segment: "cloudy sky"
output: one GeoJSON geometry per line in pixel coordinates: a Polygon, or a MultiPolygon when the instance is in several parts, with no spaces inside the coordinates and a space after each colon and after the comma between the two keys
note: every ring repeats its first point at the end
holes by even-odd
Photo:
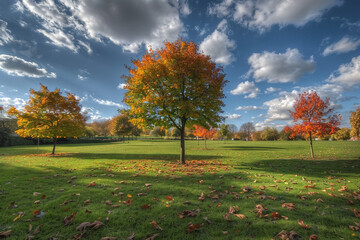
{"type": "Polygon", "coordinates": [[[126,107],[122,101],[124,94],[122,75],[127,74],[126,65],[131,65],[131,60],[142,56],[150,44],[154,48],[160,48],[164,40],[173,41],[179,38],[197,43],[201,51],[209,55],[217,64],[222,65],[229,81],[225,89],[226,94],[224,113],[227,117],[227,122],[238,126],[251,120],[260,129],[265,126],[282,127],[290,122],[288,111],[299,93],[315,89],[322,98],[329,97],[337,112],[343,115],[343,126],[349,126],[349,112],[360,106],[360,2],[356,0],[223,0],[216,1],[188,0],[121,0],[6,0],[0,2],[0,105],[22,107],[26,102],[30,88],[39,89],[41,82],[52,90],[56,88],[73,93],[79,97],[84,110],[88,112],[91,121],[110,118],[116,114],[117,109],[126,107]]]}

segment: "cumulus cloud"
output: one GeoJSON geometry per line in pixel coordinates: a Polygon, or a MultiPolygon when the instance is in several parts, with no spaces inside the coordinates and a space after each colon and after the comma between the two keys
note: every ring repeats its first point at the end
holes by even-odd
{"type": "Polygon", "coordinates": [[[244,98],[255,98],[260,93],[260,89],[256,87],[254,82],[246,81],[244,82],[240,82],[242,83],[238,84],[237,88],[230,91],[231,94],[236,95],[244,95],[249,94],[244,98]]]}
{"type": "Polygon", "coordinates": [[[330,75],[327,81],[332,83],[336,83],[347,86],[353,86],[359,84],[360,84],[360,56],[359,56],[352,58],[351,62],[347,64],[340,65],[340,66],[337,71],[330,75]]]}
{"type": "Polygon", "coordinates": [[[4,46],[2,45],[12,42],[14,39],[12,35],[10,30],[7,27],[7,22],[4,21],[0,19],[0,46],[4,46]]]}
{"type": "Polygon", "coordinates": [[[84,81],[84,80],[88,79],[88,77],[78,74],[78,76],[77,76],[79,80],[84,81]]]}
{"type": "Polygon", "coordinates": [[[343,3],[343,0],[319,0],[315,1],[311,0],[304,0],[300,1],[296,0],[290,0],[286,1],[280,0],[246,0],[242,1],[224,0],[218,4],[211,5],[208,10],[209,14],[217,15],[219,17],[225,17],[227,16],[231,18],[235,21],[244,26],[263,32],[275,25],[282,27],[289,25],[302,26],[311,21],[320,19],[322,15],[330,9],[343,3]]]}
{"type": "Polygon", "coordinates": [[[323,55],[326,56],[332,54],[337,54],[344,53],[356,50],[359,47],[360,43],[360,39],[356,40],[357,39],[352,39],[348,37],[343,37],[342,39],[337,42],[332,44],[325,48],[324,52],[323,50],[323,55]]]}
{"type": "Polygon", "coordinates": [[[56,74],[52,72],[51,73],[47,72],[47,70],[43,68],[40,68],[37,63],[25,61],[24,59],[14,56],[2,54],[0,56],[0,69],[10,75],[25,77],[39,78],[43,77],[50,78],[56,78],[56,74]]]}
{"type": "Polygon", "coordinates": [[[240,106],[235,109],[237,110],[247,110],[245,111],[250,110],[256,110],[263,109],[263,107],[259,106],[240,106]]]}
{"type": "Polygon", "coordinates": [[[108,100],[100,99],[96,98],[91,96],[92,100],[97,103],[101,105],[110,106],[112,106],[120,108],[124,108],[124,105],[108,100]]]}
{"type": "Polygon", "coordinates": [[[24,99],[20,98],[14,98],[4,97],[0,97],[0,106],[2,106],[6,109],[11,108],[9,107],[13,106],[18,109],[22,109],[26,104],[26,101],[24,99]]]}
{"type": "Polygon", "coordinates": [[[81,113],[84,114],[86,114],[88,117],[88,122],[92,122],[96,121],[107,120],[111,119],[111,117],[104,117],[103,114],[100,113],[100,111],[92,107],[84,107],[84,105],[81,109],[81,113]]]}
{"type": "Polygon", "coordinates": [[[235,41],[229,39],[227,32],[227,20],[222,20],[217,27],[215,31],[206,37],[200,44],[199,49],[211,57],[213,61],[219,64],[227,65],[236,60],[231,51],[235,49],[236,46],[235,41]]]}
{"type": "Polygon", "coordinates": [[[268,87],[265,92],[266,93],[271,93],[281,91],[281,89],[280,88],[268,87]]]}
{"type": "Polygon", "coordinates": [[[240,119],[241,117],[241,115],[239,114],[227,114],[225,117],[228,119],[232,120],[236,119],[240,119]]]}
{"type": "Polygon", "coordinates": [[[101,42],[105,39],[109,39],[113,43],[124,47],[124,50],[132,52],[140,51],[139,45],[150,45],[154,48],[161,48],[163,40],[173,41],[181,36],[185,35],[183,24],[180,19],[180,14],[187,15],[192,12],[186,1],[149,0],[140,2],[131,0],[110,0],[106,1],[98,0],[59,0],[59,2],[52,0],[39,1],[29,0],[19,0],[17,9],[28,12],[36,16],[41,22],[43,29],[37,29],[55,45],[61,47],[66,47],[75,52],[81,46],[90,53],[92,52],[88,43],[84,41],[74,41],[76,35],[101,42]],[[63,43],[67,42],[70,47],[63,43]]]}
{"type": "Polygon", "coordinates": [[[120,89],[125,89],[125,88],[127,85],[123,83],[118,83],[120,84],[116,87],[120,89]]]}
{"type": "Polygon", "coordinates": [[[248,62],[251,66],[248,75],[252,75],[257,82],[262,81],[266,81],[270,83],[278,83],[295,82],[305,74],[315,71],[315,63],[312,56],[310,59],[306,60],[303,58],[302,54],[299,53],[298,49],[287,49],[285,53],[281,53],[269,52],[265,51],[262,53],[254,53],[249,57],[248,62]]]}

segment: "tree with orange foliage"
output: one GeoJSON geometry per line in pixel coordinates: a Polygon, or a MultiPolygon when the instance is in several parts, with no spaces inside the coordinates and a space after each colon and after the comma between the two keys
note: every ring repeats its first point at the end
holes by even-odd
{"type": "Polygon", "coordinates": [[[206,139],[212,139],[216,132],[216,129],[214,128],[207,129],[207,128],[201,126],[195,125],[193,125],[194,129],[193,132],[194,136],[198,137],[198,138],[200,137],[204,139],[205,149],[207,149],[206,139]]]}
{"type": "Polygon", "coordinates": [[[154,51],[150,49],[141,59],[132,61],[134,67],[129,69],[129,76],[125,76],[127,93],[125,95],[124,102],[130,106],[130,113],[132,121],[135,125],[154,126],[176,127],[180,132],[181,143],[180,162],[185,165],[185,127],[197,124],[204,126],[214,126],[223,120],[221,107],[225,105],[222,100],[224,98],[223,89],[227,81],[224,79],[225,75],[221,67],[217,67],[210,57],[199,52],[198,47],[194,42],[189,42],[178,40],[174,42],[164,42],[165,46],[164,48],[154,51]]]}
{"type": "Polygon", "coordinates": [[[17,122],[19,129],[15,132],[22,137],[43,138],[49,138],[53,139],[53,147],[52,154],[55,153],[56,142],[58,138],[79,137],[84,135],[85,129],[85,116],[81,113],[81,109],[79,105],[79,101],[74,95],[69,93],[65,96],[62,96],[60,90],[56,89],[53,91],[49,91],[47,87],[41,84],[41,90],[37,91],[30,89],[30,99],[27,103],[22,111],[17,110],[15,107],[11,107],[8,111],[9,116],[10,115],[16,116],[18,120],[17,122]]]}
{"type": "Polygon", "coordinates": [[[293,120],[297,124],[292,127],[286,127],[285,131],[291,133],[290,137],[294,138],[296,135],[301,134],[310,140],[310,145],[311,157],[314,158],[312,139],[314,137],[321,137],[325,135],[334,134],[339,128],[336,126],[340,125],[341,116],[335,114],[331,115],[333,108],[330,108],[329,97],[324,101],[319,97],[315,91],[311,92],[304,92],[303,94],[299,94],[299,98],[295,101],[294,106],[295,111],[290,111],[291,116],[293,120]]]}

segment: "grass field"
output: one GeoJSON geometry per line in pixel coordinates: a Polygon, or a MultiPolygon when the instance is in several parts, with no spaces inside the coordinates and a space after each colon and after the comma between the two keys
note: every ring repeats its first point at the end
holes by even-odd
{"type": "Polygon", "coordinates": [[[208,142],[208,150],[203,149],[203,142],[186,141],[187,166],[178,165],[179,141],[135,141],[128,143],[58,145],[56,156],[49,156],[52,146],[25,146],[1,148],[0,165],[0,231],[9,233],[8,239],[31,239],[31,235],[38,239],[81,239],[100,239],[104,237],[115,237],[110,239],[134,239],[130,236],[135,234],[135,239],[272,239],[283,229],[288,233],[293,230],[304,240],[315,234],[320,239],[359,239],[360,233],[356,228],[360,215],[355,217],[354,209],[360,210],[360,142],[314,142],[315,160],[309,159],[309,143],[304,141],[286,142],[208,142]],[[76,230],[81,223],[99,221],[92,224],[84,224],[76,230]],[[304,222],[303,227],[298,223],[300,219],[304,222]],[[283,203],[293,203],[288,205],[284,208],[283,203]],[[349,226],[355,226],[352,231],[349,226]]]}

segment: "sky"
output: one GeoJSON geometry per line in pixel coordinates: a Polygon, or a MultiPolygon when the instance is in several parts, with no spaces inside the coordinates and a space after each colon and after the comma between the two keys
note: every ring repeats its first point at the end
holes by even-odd
{"type": "Polygon", "coordinates": [[[316,91],[322,99],[328,97],[336,112],[342,115],[342,127],[349,127],[350,111],[355,111],[360,105],[360,0],[221,0],[217,1],[191,0],[106,0],[1,0],[0,5],[0,104],[6,108],[10,106],[23,107],[29,98],[29,89],[40,90],[40,83],[52,90],[56,88],[75,94],[80,100],[82,110],[88,114],[90,121],[109,119],[117,114],[117,109],[128,108],[122,101],[125,93],[123,76],[128,74],[126,66],[132,66],[131,60],[141,58],[150,46],[154,49],[161,48],[164,41],[174,41],[180,38],[195,42],[203,53],[211,56],[212,60],[224,68],[228,82],[224,90],[225,94],[223,113],[227,123],[238,126],[250,121],[260,130],[266,126],[282,128],[292,122],[289,113],[297,96],[306,91],[316,91]]]}

